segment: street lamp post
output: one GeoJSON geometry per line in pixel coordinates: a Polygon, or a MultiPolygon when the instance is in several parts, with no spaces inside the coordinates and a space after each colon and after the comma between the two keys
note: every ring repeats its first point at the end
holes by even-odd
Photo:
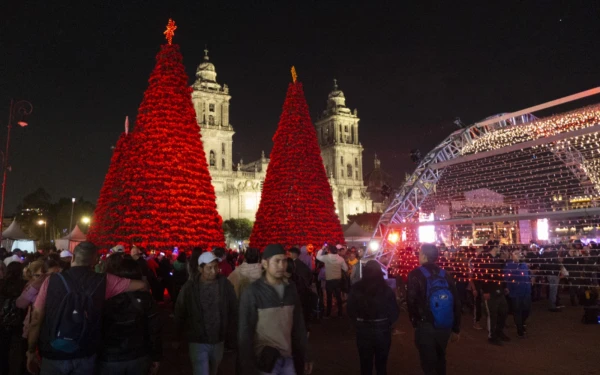
{"type": "MultiPolygon", "coordinates": [[[[70,220],[69,231],[72,231],[72,225],[73,219],[74,207],[76,200],[76,198],[72,198],[72,206],[70,220]]],[[[71,235],[70,237],[71,232],[69,232],[68,237],[68,249],[70,252],[71,248],[70,250],[71,235]]]]}
{"type": "MultiPolygon", "coordinates": [[[[9,111],[9,115],[7,127],[6,149],[3,155],[2,169],[3,173],[2,190],[0,204],[0,241],[2,238],[2,234],[4,211],[5,194],[6,188],[7,173],[10,168],[8,161],[10,141],[10,133],[13,121],[18,114],[25,116],[29,115],[33,111],[33,107],[31,103],[25,100],[17,101],[11,100],[9,111]]],[[[22,127],[27,126],[27,123],[23,121],[16,122],[22,127]]]]}
{"type": "Polygon", "coordinates": [[[47,221],[45,220],[39,220],[38,223],[39,226],[44,225],[44,230],[43,241],[45,244],[46,239],[46,235],[47,221]]]}
{"type": "Polygon", "coordinates": [[[73,230],[72,229],[73,216],[74,212],[74,207],[76,200],[76,198],[72,198],[72,206],[70,220],[69,231],[73,230]]]}

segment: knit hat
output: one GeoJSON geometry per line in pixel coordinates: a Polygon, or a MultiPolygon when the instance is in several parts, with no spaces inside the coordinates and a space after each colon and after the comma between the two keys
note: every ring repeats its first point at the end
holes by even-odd
{"type": "Polygon", "coordinates": [[[283,246],[279,244],[269,244],[271,245],[267,245],[263,252],[262,257],[262,259],[268,259],[276,255],[286,255],[285,250],[283,246]]]}

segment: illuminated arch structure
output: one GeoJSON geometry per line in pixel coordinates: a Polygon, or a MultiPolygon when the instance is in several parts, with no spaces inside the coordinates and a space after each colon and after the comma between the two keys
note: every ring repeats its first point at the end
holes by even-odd
{"type": "Polygon", "coordinates": [[[506,238],[494,238],[510,243],[527,243],[536,237],[536,219],[546,219],[544,223],[550,223],[551,237],[575,234],[592,238],[600,236],[600,104],[538,119],[532,113],[600,93],[600,87],[512,113],[498,115],[454,132],[426,155],[419,163],[415,171],[403,184],[381,217],[372,238],[367,259],[374,257],[387,267],[393,259],[393,250],[398,246],[418,246],[417,231],[424,225],[435,225],[435,234],[449,245],[477,244],[480,239],[476,228],[488,225],[490,233],[506,235],[506,238]],[[433,217],[433,222],[419,222],[419,217],[433,217]]]}

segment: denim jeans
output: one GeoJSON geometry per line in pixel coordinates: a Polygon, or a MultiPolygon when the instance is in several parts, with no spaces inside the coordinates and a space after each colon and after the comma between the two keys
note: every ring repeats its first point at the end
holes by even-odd
{"type": "Polygon", "coordinates": [[[289,357],[281,357],[276,362],[272,372],[268,373],[264,372],[260,372],[260,375],[296,375],[293,358],[289,357]]]}
{"type": "Polygon", "coordinates": [[[98,362],[98,375],[147,375],[149,370],[150,364],[150,360],[148,356],[144,356],[136,359],[126,361],[98,362]]]}
{"type": "Polygon", "coordinates": [[[554,309],[557,307],[556,302],[558,292],[559,276],[547,276],[547,278],[549,285],[549,307],[550,309],[554,309]]]}
{"type": "Polygon", "coordinates": [[[223,356],[224,348],[224,343],[222,342],[215,344],[189,343],[189,355],[192,363],[193,375],[216,375],[218,368],[223,356]]]}
{"type": "Polygon", "coordinates": [[[69,360],[54,360],[43,358],[41,364],[40,375],[85,375],[94,374],[96,362],[96,355],[88,357],[69,360]]]}

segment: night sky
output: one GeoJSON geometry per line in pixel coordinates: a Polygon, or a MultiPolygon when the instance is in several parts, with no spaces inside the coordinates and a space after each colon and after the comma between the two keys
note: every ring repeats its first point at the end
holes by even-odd
{"type": "Polygon", "coordinates": [[[468,124],[497,113],[513,111],[595,87],[600,77],[600,3],[570,1],[470,2],[445,1],[436,6],[420,5],[427,2],[400,2],[396,5],[362,5],[348,1],[329,1],[273,2],[210,2],[210,6],[198,1],[11,1],[2,7],[0,29],[0,147],[4,148],[10,98],[30,100],[35,107],[27,128],[16,127],[12,131],[6,215],[12,212],[24,195],[42,186],[56,199],[64,195],[96,200],[126,115],[134,122],[169,17],[179,25],[173,42],[180,44],[191,85],[197,65],[201,63],[205,44],[218,73],[217,82],[228,85],[232,96],[230,117],[234,130],[234,162],[259,158],[261,150],[270,151],[290,76],[289,67],[294,64],[304,86],[313,121],[324,108],[335,76],[350,108],[358,108],[360,140],[364,147],[364,172],[371,171],[374,152],[381,156],[383,169],[399,179],[414,168],[409,155],[414,147],[425,153],[456,129],[452,122],[457,116],[468,124]]]}

